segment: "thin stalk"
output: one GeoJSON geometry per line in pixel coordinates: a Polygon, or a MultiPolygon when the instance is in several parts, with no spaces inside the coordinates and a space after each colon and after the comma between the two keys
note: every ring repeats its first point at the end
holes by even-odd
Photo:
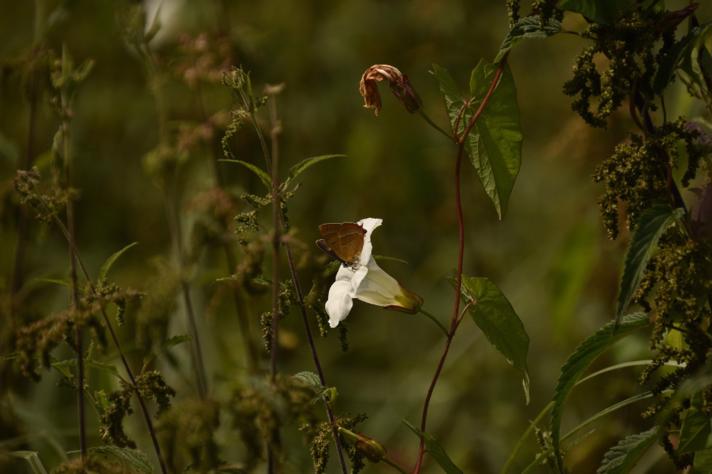
{"type": "Polygon", "coordinates": [[[534,420],[530,422],[528,427],[516,443],[514,448],[507,460],[500,473],[501,474],[506,474],[510,471],[511,467],[515,460],[517,455],[524,443],[524,442],[541,421],[549,412],[554,405],[554,401],[550,401],[538,414],[534,420]]]}
{"type": "MultiPolygon", "coordinates": [[[[197,320],[190,292],[190,287],[183,274],[185,266],[185,259],[182,232],[182,221],[180,217],[177,183],[174,183],[175,188],[172,194],[172,201],[169,205],[172,215],[173,224],[171,228],[173,236],[176,256],[178,263],[180,274],[180,282],[181,292],[186,312],[192,344],[193,368],[195,372],[196,382],[198,393],[201,399],[205,399],[207,395],[207,380],[200,337],[197,324],[197,320]]],[[[173,179],[177,182],[177,177],[173,179]]]]}
{"type": "Polygon", "coordinates": [[[456,141],[456,138],[442,128],[433,121],[425,112],[421,107],[418,110],[420,117],[424,119],[427,124],[446,137],[451,141],[456,141]]]}
{"type": "MultiPolygon", "coordinates": [[[[323,369],[319,358],[312,332],[310,327],[305,303],[301,286],[293,259],[290,245],[286,242],[284,242],[285,251],[292,281],[296,292],[304,326],[313,361],[322,386],[326,387],[327,384],[323,369]]],[[[329,422],[331,426],[332,434],[338,455],[341,469],[343,474],[348,474],[348,468],[344,457],[342,443],[338,431],[338,426],[329,402],[323,398],[325,408],[329,422]]]]}
{"type": "MultiPolygon", "coordinates": [[[[239,288],[235,286],[232,290],[235,309],[245,350],[245,359],[250,372],[255,372],[257,369],[257,349],[252,338],[250,336],[251,333],[249,320],[246,314],[239,288]]],[[[212,162],[213,178],[214,184],[220,191],[224,191],[224,182],[218,164],[221,152],[214,149],[212,162]]],[[[229,242],[223,241],[222,245],[225,257],[228,274],[234,273],[237,265],[237,260],[234,252],[229,242]]],[[[203,122],[208,119],[205,104],[203,97],[202,88],[198,86],[198,98],[200,111],[203,122]]],[[[228,225],[225,223],[225,230],[228,231],[228,225]]],[[[221,2],[222,7],[226,6],[221,2]]]]}
{"type": "MultiPolygon", "coordinates": [[[[279,265],[281,241],[281,198],[279,190],[279,136],[281,132],[281,126],[277,115],[276,98],[273,94],[269,103],[271,127],[270,133],[271,143],[270,166],[271,176],[272,218],[273,235],[271,240],[273,257],[272,266],[272,302],[270,356],[270,375],[273,383],[275,381],[277,372],[279,324],[280,312],[280,270],[279,265]]],[[[274,451],[270,446],[268,453],[268,469],[270,473],[276,472],[276,462],[274,451]]],[[[276,427],[274,435],[279,440],[279,431],[276,427]]]]}
{"type": "MultiPolygon", "coordinates": [[[[437,366],[426,395],[421,416],[420,431],[425,434],[427,426],[427,418],[431,399],[443,368],[452,342],[461,320],[460,309],[465,237],[464,216],[461,195],[461,166],[465,152],[465,145],[467,137],[488,104],[498,85],[504,71],[506,56],[499,65],[490,84],[489,88],[476,111],[470,119],[462,134],[457,139],[458,149],[454,172],[455,188],[456,212],[458,224],[458,254],[453,311],[444,349],[437,366]]],[[[422,468],[425,451],[425,440],[421,435],[419,444],[418,457],[413,473],[419,474],[422,468]]]]}
{"type": "MultiPolygon", "coordinates": [[[[168,474],[167,467],[162,455],[155,430],[143,396],[140,392],[137,385],[136,379],[123,351],[117,335],[109,318],[104,308],[101,308],[101,313],[105,324],[108,330],[113,343],[118,353],[123,366],[129,378],[130,382],[138,401],[160,466],[162,474],[168,474]]],[[[98,295],[90,275],[79,253],[74,240],[65,225],[58,217],[54,216],[54,221],[66,239],[73,253],[79,268],[87,281],[90,290],[93,294],[98,295]]]]}
{"type": "Polygon", "coordinates": [[[389,458],[387,456],[380,460],[385,464],[391,467],[397,471],[403,474],[408,474],[406,470],[389,458]]]}
{"type": "MultiPolygon", "coordinates": [[[[193,368],[195,372],[197,390],[200,398],[205,400],[208,391],[206,374],[201,343],[197,325],[197,320],[190,292],[190,286],[184,277],[183,272],[185,265],[185,261],[180,210],[180,197],[178,189],[178,177],[176,172],[172,179],[173,189],[171,193],[170,200],[167,204],[168,210],[168,221],[177,261],[179,267],[181,283],[181,294],[186,311],[186,317],[191,340],[191,356],[193,368]]],[[[138,51],[146,58],[144,62],[153,96],[156,103],[156,110],[158,115],[159,143],[164,143],[169,139],[168,130],[168,117],[165,99],[162,92],[160,67],[156,58],[148,45],[144,44],[138,51]]]]}
{"type": "Polygon", "coordinates": [[[420,308],[418,312],[422,314],[425,316],[435,324],[436,324],[446,337],[448,336],[449,332],[447,328],[433,315],[422,308],[420,308]]]}
{"type": "MultiPolygon", "coordinates": [[[[81,327],[77,326],[74,332],[77,369],[77,403],[81,467],[83,472],[86,461],[87,450],[86,433],[86,418],[84,398],[85,378],[85,364],[83,350],[83,332],[81,327]]],[[[71,189],[72,177],[72,162],[70,136],[71,101],[65,88],[60,91],[60,99],[62,118],[61,124],[64,168],[63,186],[67,192],[71,189]]],[[[80,303],[78,283],[76,258],[69,244],[69,250],[71,290],[71,306],[74,311],[78,311],[80,303]]],[[[71,195],[67,200],[65,210],[69,238],[72,242],[76,242],[74,204],[71,195]]],[[[66,65],[66,48],[63,48],[63,58],[62,63],[66,65]]]]}

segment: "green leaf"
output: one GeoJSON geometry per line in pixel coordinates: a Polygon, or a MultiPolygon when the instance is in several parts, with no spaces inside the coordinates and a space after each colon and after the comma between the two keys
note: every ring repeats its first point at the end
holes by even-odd
{"type": "Polygon", "coordinates": [[[447,474],[463,474],[463,471],[457,467],[446,452],[434,437],[427,433],[421,431],[406,420],[402,420],[405,425],[418,436],[423,438],[425,444],[426,450],[447,474]]]}
{"type": "Polygon", "coordinates": [[[29,465],[33,473],[34,474],[48,474],[42,463],[39,457],[37,452],[33,451],[20,450],[11,452],[10,455],[25,460],[29,465]]]}
{"type": "Polygon", "coordinates": [[[323,161],[334,158],[347,157],[343,154],[326,154],[328,155],[323,155],[311,157],[305,159],[290,168],[288,175],[287,180],[292,180],[296,178],[308,169],[314,165],[323,161]]]}
{"type": "Polygon", "coordinates": [[[261,181],[267,189],[271,191],[272,185],[272,181],[270,176],[263,170],[257,166],[251,163],[245,161],[234,159],[219,159],[220,162],[234,163],[239,164],[243,166],[254,173],[261,181]]]}
{"type": "Polygon", "coordinates": [[[64,279],[55,278],[37,277],[39,278],[34,278],[28,283],[32,285],[41,284],[51,284],[65,287],[69,287],[70,285],[69,281],[64,279]]]}
{"type": "Polygon", "coordinates": [[[695,408],[691,408],[686,415],[681,428],[678,450],[680,454],[697,451],[706,447],[709,436],[711,432],[710,418],[695,408]]]}
{"type": "Polygon", "coordinates": [[[104,455],[108,457],[112,457],[118,460],[126,467],[132,468],[137,472],[147,474],[152,474],[154,471],[146,455],[139,450],[106,445],[90,448],[89,451],[96,454],[104,455]]]}
{"type": "Polygon", "coordinates": [[[613,321],[609,322],[578,346],[562,367],[553,398],[554,405],[551,412],[551,422],[552,442],[558,470],[563,473],[563,463],[561,456],[560,443],[561,439],[560,426],[564,403],[573,387],[589,366],[596,358],[614,343],[638,329],[649,325],[648,316],[644,313],[636,313],[623,317],[617,328],[613,321]]]}
{"type": "Polygon", "coordinates": [[[134,242],[129,244],[113,254],[109,257],[106,260],[100,267],[98,281],[105,280],[108,273],[114,264],[125,252],[138,244],[138,242],[134,242]]]}
{"type": "Polygon", "coordinates": [[[489,278],[463,276],[462,283],[462,292],[464,296],[474,302],[469,308],[469,312],[473,320],[482,331],[490,343],[504,356],[508,363],[520,371],[523,377],[522,381],[527,405],[529,401],[529,377],[527,365],[527,357],[529,345],[529,337],[523,324],[508,300],[498,287],[489,278]]]}
{"type": "Polygon", "coordinates": [[[646,392],[640,393],[615,403],[601,410],[585,420],[561,437],[561,441],[563,442],[573,437],[573,435],[602,418],[635,403],[652,398],[653,396],[652,392],[648,391],[646,392]]]}
{"type": "Polygon", "coordinates": [[[186,334],[176,335],[169,338],[163,342],[162,346],[167,349],[191,340],[190,336],[186,334]]]}
{"type": "Polygon", "coordinates": [[[707,474],[712,472],[712,448],[708,448],[696,452],[694,457],[693,468],[693,474],[707,474]]]}
{"type": "Polygon", "coordinates": [[[117,369],[113,364],[107,363],[102,362],[91,359],[84,359],[87,366],[103,371],[112,375],[120,379],[122,379],[117,369]]]}
{"type": "MultiPolygon", "coordinates": [[[[520,168],[523,136],[521,131],[515,84],[509,67],[505,66],[501,79],[484,110],[466,140],[466,150],[484,188],[486,193],[490,198],[501,220],[506,211],[510,195],[520,168]]],[[[493,64],[481,61],[471,73],[470,90],[476,104],[483,100],[494,76],[496,68],[493,64]]]]}
{"type": "Polygon", "coordinates": [[[620,285],[616,315],[616,324],[626,310],[642,278],[644,271],[661,235],[674,219],[681,217],[683,213],[682,209],[673,210],[668,205],[656,204],[643,212],[640,217],[626,254],[620,285]]]}
{"type": "Polygon", "coordinates": [[[595,22],[609,25],[613,24],[618,18],[635,7],[635,0],[560,0],[557,8],[582,14],[585,17],[595,22]]]}
{"type": "Polygon", "coordinates": [[[622,439],[614,446],[606,452],[601,465],[597,471],[597,474],[624,474],[629,472],[637,463],[643,455],[656,441],[659,437],[658,427],[654,427],[641,433],[630,435],[622,439]]]}
{"type": "Polygon", "coordinates": [[[321,383],[320,379],[318,375],[312,372],[308,371],[303,371],[294,375],[293,377],[298,380],[309,386],[313,387],[318,390],[321,390],[323,387],[321,383]]]}
{"type": "Polygon", "coordinates": [[[438,82],[440,90],[444,98],[446,108],[451,125],[452,130],[456,133],[460,133],[467,122],[466,117],[461,117],[458,123],[458,117],[464,106],[465,100],[462,94],[448,70],[434,63],[430,72],[435,77],[438,82]]]}
{"type": "Polygon", "coordinates": [[[550,18],[544,23],[539,15],[534,15],[520,18],[507,34],[502,43],[499,51],[494,61],[495,64],[500,63],[507,53],[513,48],[515,44],[525,39],[540,38],[545,38],[556,34],[560,32],[562,27],[560,22],[554,18],[550,18]]]}

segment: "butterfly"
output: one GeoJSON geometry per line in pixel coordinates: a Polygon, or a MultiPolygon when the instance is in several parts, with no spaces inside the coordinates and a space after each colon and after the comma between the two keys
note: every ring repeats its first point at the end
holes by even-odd
{"type": "Polygon", "coordinates": [[[339,261],[345,266],[353,266],[358,262],[364,243],[364,237],[367,231],[357,223],[327,223],[319,225],[319,231],[323,239],[316,240],[316,245],[323,251],[339,261]]]}

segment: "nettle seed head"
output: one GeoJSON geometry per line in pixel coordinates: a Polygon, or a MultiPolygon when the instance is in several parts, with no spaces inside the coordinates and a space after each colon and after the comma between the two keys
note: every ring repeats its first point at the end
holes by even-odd
{"type": "Polygon", "coordinates": [[[364,108],[374,109],[374,115],[378,115],[382,106],[381,98],[379,93],[377,84],[382,81],[387,80],[394,95],[404,106],[408,112],[412,113],[418,110],[422,104],[421,100],[412,86],[406,75],[402,74],[400,70],[393,66],[385,64],[377,64],[366,69],[361,78],[359,86],[359,91],[364,100],[364,108]]]}

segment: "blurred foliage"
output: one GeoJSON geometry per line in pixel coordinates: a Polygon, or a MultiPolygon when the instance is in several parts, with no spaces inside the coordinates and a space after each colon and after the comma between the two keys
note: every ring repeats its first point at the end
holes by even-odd
{"type": "MultiPolygon", "coordinates": [[[[391,63],[407,74],[429,114],[441,125],[449,123],[436,82],[428,72],[432,63],[444,64],[462,84],[477,60],[493,58],[509,25],[504,2],[404,0],[285,1],[147,0],[145,17],[135,2],[74,0],[0,1],[0,308],[4,323],[0,333],[0,450],[36,450],[46,466],[73,473],[67,453],[78,449],[73,381],[57,370],[44,373],[38,384],[20,376],[14,366],[15,329],[64,312],[69,301],[67,244],[58,229],[25,219],[27,248],[15,274],[20,209],[13,182],[16,169],[35,165],[45,177],[53,166],[54,135],[60,122],[50,101],[49,57],[67,47],[79,64],[92,59],[94,67],[77,92],[71,114],[77,244],[88,267],[96,272],[105,258],[131,242],[139,242],[114,265],[110,280],[143,296],[120,311],[110,298],[97,303],[124,315],[118,333],[133,366],[160,370],[177,395],[156,426],[173,470],[220,465],[235,472],[255,453],[249,437],[234,428],[237,417],[249,418],[255,431],[305,398],[267,409],[258,384],[250,384],[250,354],[259,353],[259,367],[268,366],[260,344],[246,348],[234,307],[248,318],[251,338],[258,341],[260,315],[270,304],[262,270],[267,245],[249,233],[268,226],[240,197],[261,196],[263,183],[245,168],[214,160],[222,155],[221,139],[233,117],[231,92],[221,84],[223,72],[235,64],[249,71],[257,94],[268,84],[286,84],[276,101],[282,121],[282,170],[310,156],[342,152],[347,158],[330,159],[299,178],[303,186],[289,204],[289,235],[304,283],[325,279],[325,261],[313,246],[319,223],[381,217],[385,223],[375,238],[378,252],[406,260],[382,264],[425,299],[424,307],[445,321],[453,295],[448,281],[455,259],[456,227],[451,179],[452,145],[385,94],[378,119],[362,107],[357,84],[363,70],[374,63],[391,63]],[[190,358],[194,347],[180,290],[189,281],[212,398],[199,401],[190,358]],[[226,266],[223,244],[239,250],[236,261],[226,266]],[[219,411],[214,401],[233,407],[219,411]]],[[[463,323],[434,398],[429,428],[464,472],[498,472],[524,429],[550,399],[562,364],[578,343],[612,317],[627,229],[615,243],[608,240],[596,202],[603,189],[591,180],[597,166],[635,125],[621,113],[611,113],[607,131],[589,128],[572,110],[562,91],[577,53],[589,43],[572,35],[524,43],[510,54],[524,135],[523,162],[502,222],[469,167],[463,177],[468,238],[465,267],[470,274],[487,276],[505,292],[530,333],[531,404],[523,405],[520,380],[469,321],[463,323]]],[[[339,389],[334,403],[340,413],[369,413],[357,428],[385,445],[391,458],[408,467],[418,442],[401,420],[417,421],[424,393],[441,350],[442,336],[422,317],[389,312],[357,303],[348,321],[348,351],[342,351],[342,332],[334,331],[316,341],[329,383],[339,389]]],[[[577,473],[595,472],[603,453],[621,437],[648,428],[635,405],[597,423],[594,432],[566,455],[577,473]]],[[[638,391],[637,374],[633,368],[602,376],[593,388],[573,392],[563,423],[572,426],[589,413],[638,391]]],[[[102,366],[118,356],[110,344],[87,369],[89,387],[106,387],[87,402],[89,445],[99,446],[104,403],[115,403],[125,384],[102,366]]],[[[313,369],[297,307],[282,320],[279,366],[285,375],[313,369]]],[[[287,472],[308,472],[313,464],[297,422],[282,431],[287,472]]],[[[229,141],[235,158],[261,165],[260,145],[254,134],[236,133],[229,141]]],[[[596,364],[646,358],[646,339],[628,339],[596,364]]],[[[680,83],[667,96],[670,117],[700,111],[680,83]]],[[[154,462],[141,416],[124,419],[125,434],[154,462]]],[[[98,452],[99,472],[123,472],[122,460],[98,452]]],[[[673,468],[657,448],[651,453],[650,472],[669,472],[673,468]]],[[[28,467],[23,460],[1,457],[0,471],[21,472],[28,467]]],[[[564,27],[583,27],[582,17],[567,14],[564,27]]],[[[59,346],[54,353],[58,361],[72,357],[71,348],[59,346]]],[[[42,195],[61,208],[66,194],[42,195]]],[[[386,465],[369,465],[365,472],[388,472],[386,465]]],[[[531,458],[539,447],[530,442],[522,451],[531,458]]],[[[710,18],[712,6],[703,4],[697,14],[710,18]]],[[[333,452],[327,472],[338,469],[333,452]]],[[[52,341],[30,341],[40,350],[52,341]]],[[[667,255],[657,263],[663,272],[667,255]]]]}

